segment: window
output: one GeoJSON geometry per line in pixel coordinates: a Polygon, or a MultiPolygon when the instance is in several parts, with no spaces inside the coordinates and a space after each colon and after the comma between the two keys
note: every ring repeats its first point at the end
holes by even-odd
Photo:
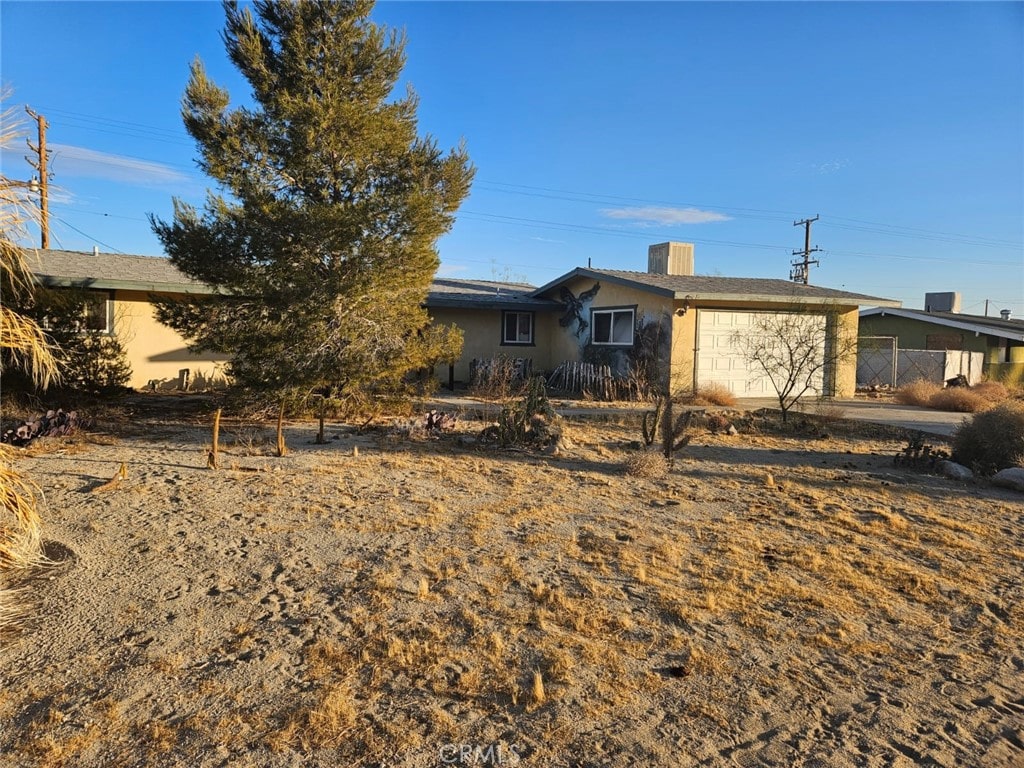
{"type": "Polygon", "coordinates": [[[591,316],[592,322],[592,343],[596,345],[633,345],[634,321],[635,309],[592,310],[591,316]]]}
{"type": "Polygon", "coordinates": [[[109,311],[111,304],[106,293],[89,291],[83,306],[83,313],[80,330],[90,331],[111,332],[110,315],[109,311]]]}
{"type": "Polygon", "coordinates": [[[43,318],[42,325],[45,330],[52,331],[60,330],[78,333],[91,332],[112,333],[112,296],[109,292],[96,290],[56,289],[53,302],[49,308],[47,316],[43,318]]]}
{"type": "Polygon", "coordinates": [[[503,326],[502,345],[533,345],[533,312],[520,312],[508,311],[503,313],[503,326]]]}

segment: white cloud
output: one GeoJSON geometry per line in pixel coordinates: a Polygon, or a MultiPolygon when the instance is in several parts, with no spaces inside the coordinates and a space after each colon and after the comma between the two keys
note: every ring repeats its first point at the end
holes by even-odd
{"type": "Polygon", "coordinates": [[[691,207],[686,208],[660,207],[647,206],[649,207],[632,207],[608,209],[602,209],[599,213],[608,218],[631,221],[637,224],[646,225],[663,225],[696,224],[731,220],[730,216],[712,211],[706,211],[691,207]]]}
{"type": "Polygon", "coordinates": [[[849,160],[842,158],[835,159],[811,165],[812,170],[819,174],[825,175],[837,172],[841,170],[849,165],[849,160]]]}
{"type": "Polygon", "coordinates": [[[61,175],[96,178],[123,183],[156,186],[179,185],[191,182],[191,178],[184,173],[161,163],[125,156],[106,153],[70,145],[51,144],[52,154],[50,162],[54,173],[61,175]]]}

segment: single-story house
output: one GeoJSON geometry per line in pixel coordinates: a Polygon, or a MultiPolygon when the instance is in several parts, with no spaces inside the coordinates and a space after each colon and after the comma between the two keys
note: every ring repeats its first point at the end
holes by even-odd
{"type": "MultiPolygon", "coordinates": [[[[552,371],[564,361],[593,360],[606,363],[623,375],[629,354],[645,329],[660,328],[664,356],[675,389],[690,389],[709,384],[723,385],[739,397],[774,396],[769,381],[749,364],[735,342],[735,336],[765,325],[761,320],[776,313],[797,313],[819,317],[823,348],[841,337],[855,341],[858,331],[858,307],[868,305],[899,307],[901,302],[778,279],[717,277],[693,275],[693,244],[664,242],[648,248],[648,272],[577,268],[539,288],[515,284],[454,280],[438,280],[425,303],[434,319],[465,328],[466,344],[462,358],[455,365],[455,379],[468,380],[470,361],[501,354],[532,359],[533,370],[552,371]]],[[[851,396],[856,388],[856,363],[851,356],[823,374],[822,395],[851,396]]]]}
{"type": "MultiPolygon", "coordinates": [[[[683,390],[714,383],[727,387],[740,397],[771,396],[770,385],[747,361],[735,342],[737,334],[751,334],[763,318],[796,313],[819,321],[822,348],[858,337],[859,306],[900,307],[900,302],[777,279],[694,276],[692,243],[663,243],[649,247],[647,272],[578,268],[540,287],[516,283],[436,278],[424,304],[435,322],[457,325],[464,330],[464,351],[451,370],[437,372],[442,381],[469,382],[471,362],[501,356],[530,359],[534,371],[550,372],[566,361],[591,361],[609,366],[616,375],[626,375],[632,350],[655,335],[663,368],[669,371],[674,388],[683,390]]],[[[131,386],[179,382],[182,370],[189,368],[193,382],[211,381],[223,376],[224,358],[190,354],[180,336],[154,319],[149,294],[167,295],[210,292],[207,287],[188,280],[164,258],[40,250],[36,276],[46,285],[83,287],[99,292],[106,303],[110,331],[123,335],[134,372],[131,386]]],[[[855,388],[855,360],[842,360],[822,377],[820,392],[825,395],[850,396],[855,388]]]]}
{"type": "Polygon", "coordinates": [[[872,307],[860,311],[860,332],[862,336],[895,337],[897,349],[934,350],[951,350],[984,353],[982,375],[990,379],[1016,384],[1024,383],[1024,320],[1012,318],[1006,309],[998,317],[992,317],[961,313],[959,296],[955,293],[926,294],[926,309],[872,307]]]}
{"type": "Polygon", "coordinates": [[[212,353],[195,354],[189,351],[185,341],[177,332],[156,319],[151,296],[178,297],[189,294],[211,294],[212,289],[185,276],[165,258],[132,255],[56,250],[39,250],[29,252],[29,263],[38,282],[45,287],[84,289],[96,300],[87,310],[90,328],[118,335],[132,369],[129,385],[134,388],[176,389],[189,387],[202,388],[223,385],[226,381],[224,370],[229,357],[212,353]]]}

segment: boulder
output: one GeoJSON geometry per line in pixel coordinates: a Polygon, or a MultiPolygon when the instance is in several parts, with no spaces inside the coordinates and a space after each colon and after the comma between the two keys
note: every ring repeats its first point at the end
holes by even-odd
{"type": "Polygon", "coordinates": [[[944,460],[937,463],[936,468],[939,473],[945,477],[953,480],[962,481],[973,480],[973,472],[968,468],[955,462],[947,460],[944,460]]]}
{"type": "Polygon", "coordinates": [[[1003,469],[996,473],[992,478],[993,484],[1004,487],[1024,492],[1024,467],[1012,467],[1003,469]]]}

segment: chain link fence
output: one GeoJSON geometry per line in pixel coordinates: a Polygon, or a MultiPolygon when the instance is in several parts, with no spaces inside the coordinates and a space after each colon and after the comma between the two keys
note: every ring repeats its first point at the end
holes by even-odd
{"type": "Polygon", "coordinates": [[[895,389],[920,379],[942,385],[947,380],[962,374],[967,378],[969,384],[976,384],[981,378],[984,361],[984,353],[955,350],[920,350],[898,349],[896,337],[860,337],[859,342],[857,364],[857,387],[888,386],[895,389]]]}

